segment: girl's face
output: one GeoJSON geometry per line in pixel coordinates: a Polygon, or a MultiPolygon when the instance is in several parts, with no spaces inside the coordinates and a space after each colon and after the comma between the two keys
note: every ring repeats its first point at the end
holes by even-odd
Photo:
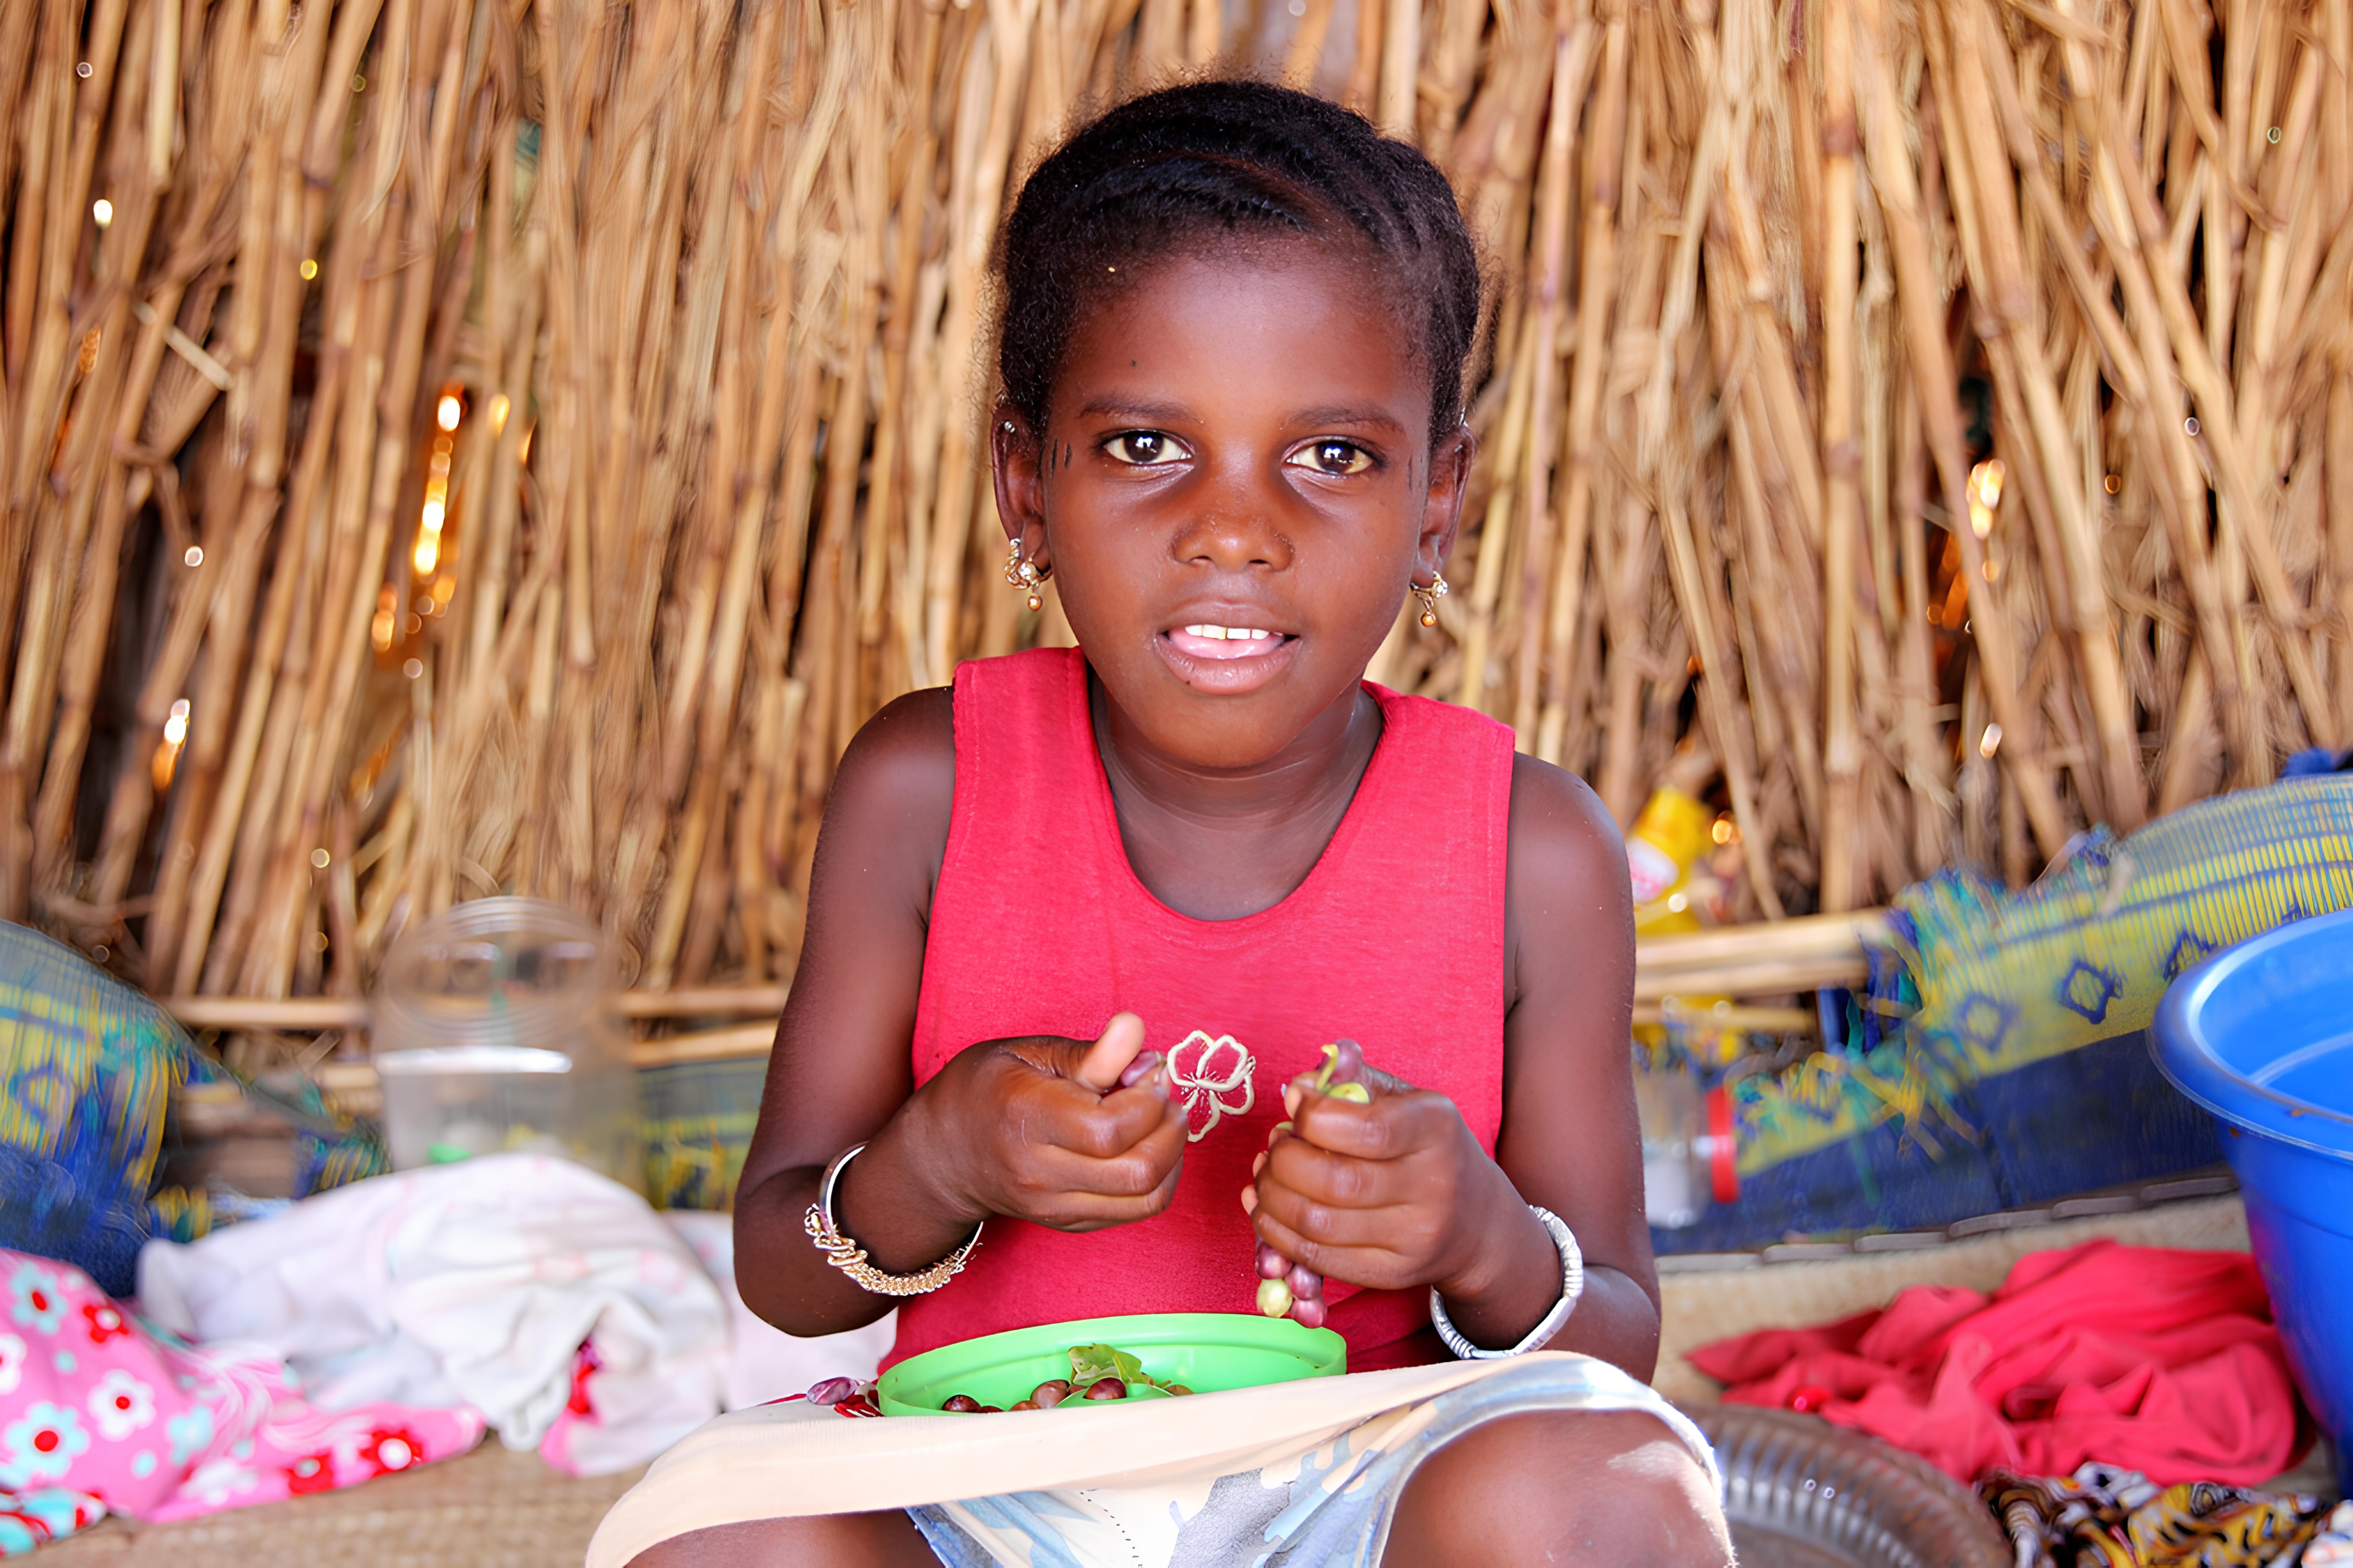
{"type": "Polygon", "coordinates": [[[1036,562],[1053,568],[1065,613],[1110,698],[1155,750],[1200,768],[1239,770],[1277,760],[1321,715],[1347,712],[1363,671],[1394,621],[1409,579],[1427,582],[1451,545],[1472,447],[1461,432],[1430,451],[1431,387],[1367,268],[1309,244],[1237,244],[1227,255],[1160,260],[1080,323],[1055,382],[1045,430],[1035,435],[1000,415],[993,439],[999,513],[1036,562]]]}

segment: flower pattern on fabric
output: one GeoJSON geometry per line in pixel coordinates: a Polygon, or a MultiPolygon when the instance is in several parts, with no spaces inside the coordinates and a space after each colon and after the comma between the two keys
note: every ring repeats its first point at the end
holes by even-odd
{"type": "Polygon", "coordinates": [[[154,1421],[153,1389],[121,1368],[110,1371],[90,1392],[86,1405],[100,1434],[110,1441],[121,1441],[154,1421]]]}
{"type": "Polygon", "coordinates": [[[332,1455],[322,1452],[304,1456],[285,1468],[288,1490],[298,1497],[333,1489],[336,1485],[332,1455]]]}
{"type": "Polygon", "coordinates": [[[185,1483],[182,1495],[215,1510],[231,1505],[232,1501],[246,1500],[239,1496],[253,1490],[261,1479],[254,1469],[229,1458],[218,1457],[198,1467],[185,1483]]]}
{"type": "Polygon", "coordinates": [[[23,1417],[0,1429],[0,1485],[14,1490],[26,1489],[29,1482],[55,1480],[65,1476],[76,1456],[90,1448],[90,1436],[81,1426],[78,1413],[45,1400],[32,1404],[23,1417]]]}
{"type": "Polygon", "coordinates": [[[1229,1034],[1212,1037],[1198,1028],[1187,1035],[1169,1054],[1170,1081],[1180,1096],[1187,1118],[1188,1142],[1199,1142],[1225,1117],[1244,1115],[1253,1107],[1255,1061],[1251,1053],[1229,1034]]]}
{"type": "Polygon", "coordinates": [[[107,1510],[98,1498],[62,1488],[47,1488],[18,1494],[0,1493],[0,1557],[27,1553],[35,1547],[85,1529],[105,1516],[107,1510]]]}
{"type": "Polygon", "coordinates": [[[370,1475],[390,1474],[409,1468],[421,1459],[422,1450],[416,1437],[405,1429],[373,1431],[356,1457],[369,1470],[370,1475]]]}
{"type": "Polygon", "coordinates": [[[0,1556],[11,1555],[113,1513],[157,1522],[339,1488],[463,1452],[480,1438],[485,1421],[476,1411],[377,1404],[332,1413],[312,1408],[283,1361],[248,1347],[194,1345],[150,1328],[73,1267],[0,1248],[0,1556]]]}
{"type": "Polygon", "coordinates": [[[79,1314],[86,1320],[90,1341],[94,1344],[103,1344],[111,1339],[128,1336],[132,1331],[124,1314],[111,1303],[95,1302],[82,1304],[79,1314]]]}
{"type": "Polygon", "coordinates": [[[205,1405],[199,1404],[167,1421],[166,1431],[172,1445],[172,1462],[176,1466],[187,1464],[209,1446],[215,1435],[216,1426],[212,1410],[205,1405]]]}
{"type": "Polygon", "coordinates": [[[12,1321],[45,1336],[55,1335],[64,1312],[64,1300],[57,1278],[51,1271],[27,1260],[18,1265],[10,1277],[12,1321]]]}

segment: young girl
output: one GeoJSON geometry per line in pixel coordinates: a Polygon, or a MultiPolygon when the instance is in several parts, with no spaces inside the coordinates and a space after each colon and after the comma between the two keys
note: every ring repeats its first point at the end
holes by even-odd
{"type": "Polygon", "coordinates": [[[1577,779],[1513,752],[1510,732],[1474,712],[1371,687],[1362,678],[1409,590],[1433,604],[1472,466],[1462,385],[1481,309],[1477,260],[1451,191],[1422,155],[1324,101],[1263,84],[1191,85],[1131,101],[1081,132],[1031,176],[1004,232],[995,483],[1017,592],[1052,574],[1080,646],[963,665],[953,689],[915,692],[869,722],[841,763],[815,863],[807,934],[735,1209],[740,1289],[755,1311],[797,1335],[841,1331],[899,1308],[894,1359],[1013,1327],[1139,1311],[1254,1311],[1261,1244],[1317,1276],[1355,1376],[1124,1408],[1115,1419],[1049,1413],[846,1422],[800,1403],[729,1416],[680,1447],[607,1521],[592,1563],[1728,1563],[1705,1443],[1646,1388],[1660,1330],[1628,1063],[1632,945],[1624,851],[1608,814],[1577,779]],[[1313,1092],[1322,1045],[1361,1043],[1369,1102],[1313,1092]]]}

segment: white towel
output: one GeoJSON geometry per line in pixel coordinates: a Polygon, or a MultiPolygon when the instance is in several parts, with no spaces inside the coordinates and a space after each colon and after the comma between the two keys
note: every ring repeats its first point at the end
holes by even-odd
{"type": "Polygon", "coordinates": [[[733,1339],[726,1300],[689,1247],[638,1194],[582,1166],[542,1155],[501,1154],[379,1177],[311,1197],[273,1216],[231,1226],[188,1245],[150,1241],[138,1260],[141,1307],[153,1321],[194,1341],[243,1340],[269,1347],[291,1365],[313,1403],[330,1409],[372,1401],[477,1407],[512,1449],[537,1447],[571,1396],[575,1357],[585,1342],[596,1357],[595,1422],[570,1434],[566,1466],[586,1474],[615,1472],[647,1460],[722,1410],[733,1339]]]}

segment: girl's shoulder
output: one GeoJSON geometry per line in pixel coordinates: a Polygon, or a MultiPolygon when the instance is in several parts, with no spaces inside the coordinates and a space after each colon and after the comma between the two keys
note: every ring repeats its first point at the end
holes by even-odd
{"type": "Polygon", "coordinates": [[[1632,959],[1631,893],[1622,837],[1613,816],[1594,791],[1577,775],[1523,752],[1513,759],[1506,888],[1507,1004],[1514,1004],[1534,990],[1580,990],[1598,982],[1602,994],[1630,987],[1632,959]]]}
{"type": "Polygon", "coordinates": [[[945,848],[955,799],[955,757],[953,692],[945,687],[921,689],[898,698],[868,720],[842,755],[827,796],[824,858],[860,869],[880,888],[902,888],[925,907],[945,848]]]}

